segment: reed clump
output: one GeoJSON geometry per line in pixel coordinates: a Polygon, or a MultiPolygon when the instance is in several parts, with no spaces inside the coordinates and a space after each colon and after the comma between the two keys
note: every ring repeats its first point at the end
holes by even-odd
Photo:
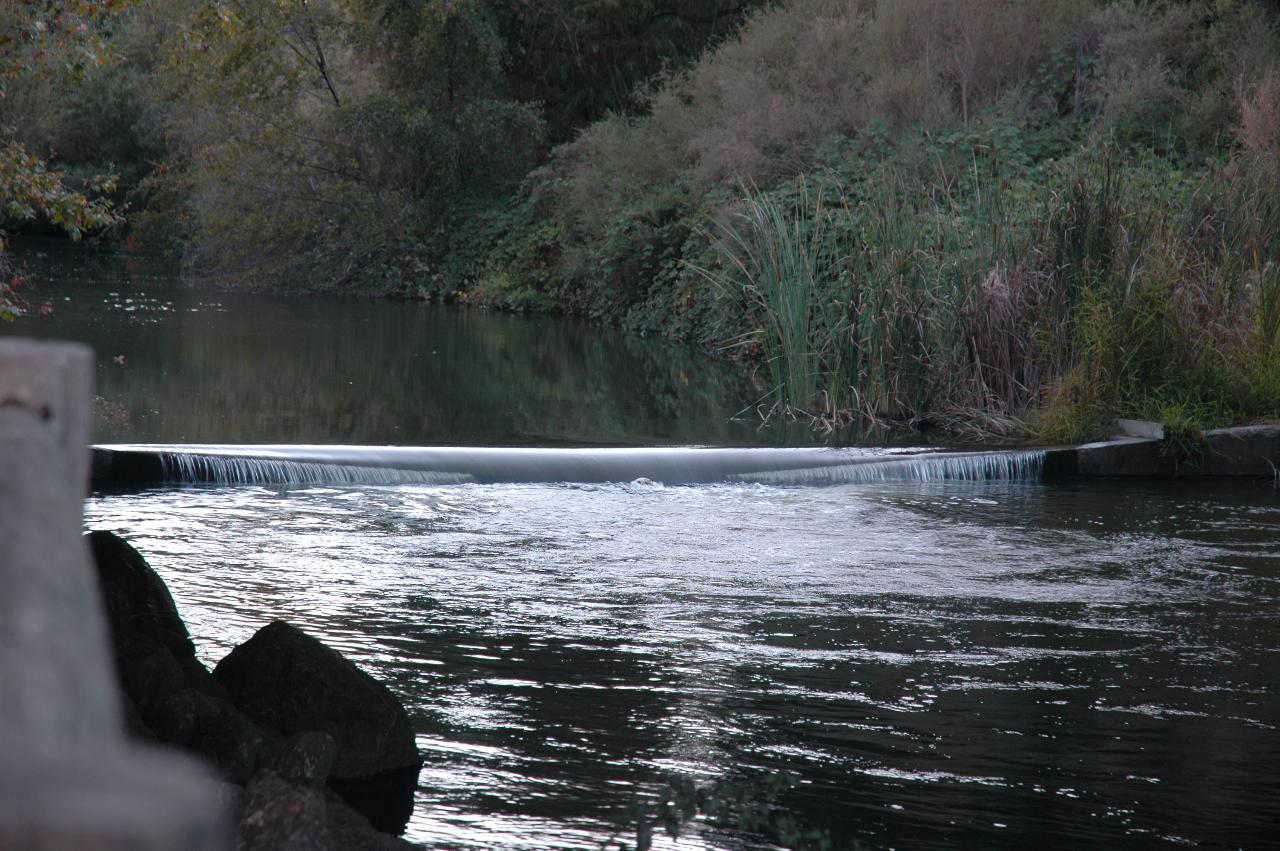
{"type": "Polygon", "coordinates": [[[1176,419],[1175,411],[1205,423],[1272,416],[1280,409],[1277,246],[1276,187],[1244,162],[1183,172],[1156,155],[1104,147],[1026,169],[994,148],[972,149],[966,170],[943,142],[928,145],[929,160],[916,145],[900,150],[853,180],[834,171],[767,192],[747,186],[732,213],[708,236],[721,261],[711,276],[720,295],[751,316],[750,329],[733,346],[758,348],[776,407],[828,420],[840,414],[863,425],[892,423],[1064,440],[1097,436],[1117,414],[1176,419]]]}
{"type": "Polygon", "coordinates": [[[738,302],[734,309],[746,312],[758,322],[757,327],[723,344],[726,349],[745,348],[762,356],[772,389],[764,397],[780,409],[790,407],[792,399],[816,400],[821,378],[831,371],[829,335],[840,332],[841,317],[827,314],[823,290],[828,287],[828,279],[839,274],[840,259],[826,252],[826,231],[832,219],[821,194],[812,195],[803,179],[797,183],[795,198],[784,198],[744,187],[744,200],[720,222],[710,238],[719,249],[722,262],[716,269],[699,268],[699,272],[714,284],[724,299],[738,302]]]}

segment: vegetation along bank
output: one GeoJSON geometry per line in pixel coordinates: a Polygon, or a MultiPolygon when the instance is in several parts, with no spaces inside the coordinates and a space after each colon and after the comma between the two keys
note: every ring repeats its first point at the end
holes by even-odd
{"type": "Polygon", "coordinates": [[[180,252],[191,275],[227,286],[443,297],[506,309],[581,314],[626,329],[694,340],[758,370],[762,408],[834,425],[894,422],[980,434],[1070,441],[1098,435],[1116,415],[1157,420],[1177,431],[1280,416],[1280,4],[1258,0],[844,0],[633,2],[487,0],[85,3],[84,29],[45,23],[47,32],[89,33],[50,41],[31,4],[3,0],[5,95],[0,102],[0,187],[9,231],[56,225],[75,232],[106,226],[133,248],[180,252]],[[37,172],[56,183],[92,217],[14,200],[37,172]],[[64,49],[93,62],[50,61],[64,49]]]}

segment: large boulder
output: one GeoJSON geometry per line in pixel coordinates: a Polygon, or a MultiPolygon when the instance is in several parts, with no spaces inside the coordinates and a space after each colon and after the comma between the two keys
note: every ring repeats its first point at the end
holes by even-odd
{"type": "Polygon", "coordinates": [[[329,734],[335,744],[329,785],[381,830],[400,833],[411,814],[418,770],[421,765],[409,716],[395,696],[384,686],[335,651],[285,621],[276,621],[259,630],[251,639],[233,650],[215,669],[212,676],[229,693],[237,708],[256,722],[285,737],[312,731],[329,734]]]}
{"type": "Polygon", "coordinates": [[[157,738],[155,728],[165,714],[164,707],[176,693],[192,689],[227,702],[229,698],[197,658],[188,631],[164,582],[128,542],[109,531],[93,531],[87,536],[93,556],[108,622],[117,672],[125,696],[125,713],[129,734],[147,740],[157,738]]]}
{"type": "Polygon", "coordinates": [[[244,786],[258,769],[265,766],[275,766],[276,756],[284,747],[278,736],[249,719],[229,701],[210,696],[195,689],[186,688],[172,693],[150,715],[150,726],[160,741],[183,748],[202,757],[218,769],[225,778],[238,785],[244,786]]]}
{"type": "Polygon", "coordinates": [[[271,770],[263,769],[251,779],[242,795],[238,826],[237,851],[411,851],[420,847],[373,829],[366,820],[333,793],[320,788],[292,782],[271,770]]]}
{"type": "Polygon", "coordinates": [[[118,651],[123,646],[138,643],[163,646],[177,659],[194,658],[195,649],[170,593],[162,580],[130,544],[110,531],[92,531],[88,537],[108,611],[112,635],[118,651]]]}
{"type": "Polygon", "coordinates": [[[239,825],[237,851],[323,851],[330,848],[328,833],[326,804],[323,792],[317,789],[289,784],[273,772],[263,770],[247,784],[239,825]]]}
{"type": "Polygon", "coordinates": [[[231,653],[212,675],[196,657],[190,636],[162,579],[132,546],[111,532],[91,532],[88,538],[96,564],[109,625],[117,670],[125,698],[125,719],[131,736],[182,748],[206,759],[230,782],[245,788],[240,848],[393,849],[412,847],[388,834],[402,832],[411,814],[420,763],[407,713],[387,689],[317,640],[282,622],[271,624],[231,653]]]}
{"type": "Polygon", "coordinates": [[[406,851],[421,850],[422,846],[407,841],[400,837],[372,829],[368,820],[336,793],[329,791],[326,795],[326,822],[330,848],[334,851],[406,851]]]}

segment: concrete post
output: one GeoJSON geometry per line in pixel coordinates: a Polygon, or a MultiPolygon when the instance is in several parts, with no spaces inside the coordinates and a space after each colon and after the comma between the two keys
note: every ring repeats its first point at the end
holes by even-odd
{"type": "Polygon", "coordinates": [[[228,846],[228,833],[217,785],[201,767],[176,753],[130,746],[124,738],[120,699],[102,606],[82,531],[82,501],[89,478],[89,438],[94,360],[90,350],[80,345],[0,340],[0,849],[185,849],[214,851],[228,846]]]}

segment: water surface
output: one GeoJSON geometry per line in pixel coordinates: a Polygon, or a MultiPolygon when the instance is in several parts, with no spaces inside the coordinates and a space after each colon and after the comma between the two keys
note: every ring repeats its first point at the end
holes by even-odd
{"type": "MultiPolygon", "coordinates": [[[[1263,847],[1275,839],[1280,751],[1280,500],[1270,487],[1054,486],[951,482],[814,487],[518,484],[274,489],[201,487],[96,497],[87,506],[91,527],[115,529],[133,540],[169,582],[206,660],[211,663],[272,618],[285,618],[324,638],[391,686],[409,705],[427,761],[409,837],[450,848],[598,848],[635,837],[635,823],[674,777],[718,785],[719,794],[772,801],[799,829],[870,847],[1263,847]]],[[[722,823],[698,818],[676,848],[768,847],[781,834],[764,824],[743,836],[722,823]]]]}
{"type": "MultiPolygon", "coordinates": [[[[571,485],[538,483],[176,487],[94,495],[85,506],[89,527],[114,529],[132,540],[168,582],[208,664],[274,618],[286,618],[334,645],[390,686],[410,708],[426,763],[408,836],[442,848],[630,848],[668,789],[701,786],[707,811],[686,823],[677,848],[742,849],[828,839],[833,847],[1269,847],[1280,819],[1280,496],[1272,485],[1043,485],[1032,482],[868,482],[821,487],[739,483],[670,487],[647,481],[571,485]]],[[[80,339],[95,345],[104,414],[96,439],[110,442],[458,445],[753,444],[793,440],[728,417],[750,394],[732,368],[666,344],[577,325],[402,303],[213,294],[181,287],[169,266],[53,250],[27,257],[54,312],[0,325],[0,333],[80,339]]]]}
{"type": "Polygon", "coordinates": [[[505,315],[417,302],[331,297],[294,297],[211,291],[183,285],[171,260],[73,250],[62,242],[21,240],[16,256],[37,281],[25,294],[35,308],[47,303],[53,311],[0,323],[0,335],[69,339],[92,345],[97,355],[97,391],[104,401],[95,436],[97,442],[539,445],[762,444],[813,440],[806,428],[760,430],[755,413],[733,418],[760,392],[745,381],[742,369],[684,346],[571,321],[505,315]]]}

